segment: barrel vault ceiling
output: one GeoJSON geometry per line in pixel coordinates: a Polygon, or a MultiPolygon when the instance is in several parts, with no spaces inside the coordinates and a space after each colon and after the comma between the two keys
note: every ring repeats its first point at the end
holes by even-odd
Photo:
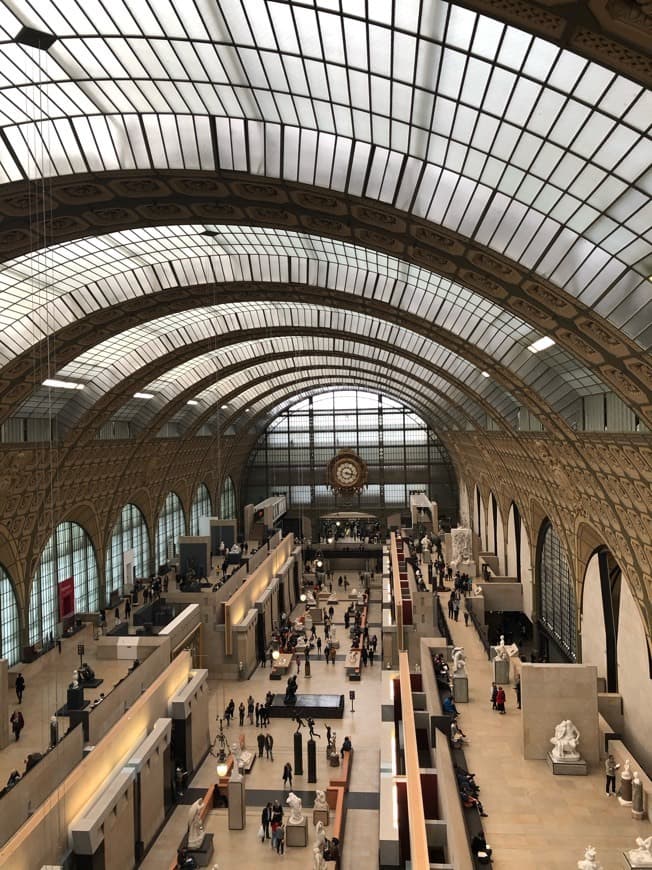
{"type": "Polygon", "coordinates": [[[524,408],[551,433],[569,434],[577,425],[583,399],[613,392],[648,426],[652,425],[652,221],[650,20],[642,3],[585,2],[577,4],[363,0],[185,0],[37,0],[0,2],[0,419],[52,418],[68,439],[94,439],[104,424],[123,423],[152,436],[172,426],[180,435],[261,426],[291,400],[337,385],[386,392],[415,410],[437,430],[515,429],[524,408]],[[77,384],[78,390],[43,385],[45,379],[77,384]]]}

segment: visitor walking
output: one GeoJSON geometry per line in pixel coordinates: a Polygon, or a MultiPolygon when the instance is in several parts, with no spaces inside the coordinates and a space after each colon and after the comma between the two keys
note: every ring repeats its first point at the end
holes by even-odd
{"type": "Polygon", "coordinates": [[[494,682],[492,682],[492,687],[490,700],[492,705],[492,710],[497,710],[496,703],[496,698],[498,689],[497,688],[497,684],[494,682]]]}
{"type": "Polygon", "coordinates": [[[25,687],[25,680],[21,672],[16,676],[15,685],[15,689],[19,705],[22,703],[22,698],[25,687]]]}
{"type": "Polygon", "coordinates": [[[20,737],[20,734],[25,724],[23,715],[20,710],[14,710],[10,718],[11,727],[15,737],[15,740],[18,741],[20,737]]]}
{"type": "Polygon", "coordinates": [[[273,762],[273,747],[274,741],[272,736],[270,733],[266,733],[265,738],[265,743],[266,757],[273,762]]]}
{"type": "Polygon", "coordinates": [[[505,705],[506,697],[504,689],[499,685],[496,694],[496,708],[500,714],[505,714],[505,705]]]}
{"type": "Polygon", "coordinates": [[[289,782],[289,788],[292,788],[292,765],[288,762],[286,762],[283,769],[282,780],[283,778],[284,789],[287,790],[289,782]]]}
{"type": "Polygon", "coordinates": [[[266,806],[262,809],[261,819],[262,835],[260,840],[264,842],[265,839],[270,839],[270,827],[272,819],[272,806],[271,802],[267,802],[266,806]]]}

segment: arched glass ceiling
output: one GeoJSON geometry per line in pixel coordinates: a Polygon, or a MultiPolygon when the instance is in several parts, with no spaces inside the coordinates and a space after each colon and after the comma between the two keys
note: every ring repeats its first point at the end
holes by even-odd
{"type": "Polygon", "coordinates": [[[218,5],[192,0],[179,4],[65,0],[18,1],[0,6],[2,80],[0,84],[0,182],[92,171],[131,169],[228,169],[288,179],[386,202],[459,232],[510,257],[569,291],[636,340],[649,328],[652,312],[647,278],[650,273],[649,126],[652,115],[652,95],[641,86],[557,46],[472,11],[436,0],[362,3],[345,0],[338,9],[329,1],[224,0],[218,5]],[[24,24],[58,36],[48,53],[24,48],[12,41],[24,24]]]}
{"type": "MultiPolygon", "coordinates": [[[[283,368],[301,365],[317,367],[321,364],[363,367],[368,364],[408,374],[412,380],[412,392],[429,392],[433,402],[446,410],[449,406],[464,417],[469,413],[455,402],[450,390],[446,393],[439,391],[433,371],[418,360],[368,343],[363,336],[348,340],[327,336],[280,336],[237,344],[198,356],[173,368],[143,388],[143,392],[153,394],[153,400],[147,403],[129,402],[112,419],[129,419],[139,426],[147,426],[155,415],[157,420],[170,403],[180,399],[184,403],[191,398],[197,405],[183,404],[172,419],[178,422],[205,413],[208,406],[221,404],[221,399],[239,389],[250,380],[260,376],[263,371],[278,371],[283,368]]],[[[478,391],[487,402],[504,403],[504,397],[487,378],[477,384],[478,391]]],[[[474,418],[476,422],[484,417],[484,409],[472,402],[474,418]]],[[[510,413],[513,423],[516,406],[512,401],[512,407],[504,410],[510,413]]]]}
{"type": "MultiPolygon", "coordinates": [[[[275,415],[299,398],[326,391],[331,391],[341,388],[342,384],[341,374],[334,371],[330,377],[324,378],[314,374],[307,374],[301,377],[292,377],[280,376],[270,381],[263,395],[254,396],[250,391],[245,395],[236,412],[226,421],[227,426],[230,421],[249,429],[252,425],[261,430],[275,415]],[[246,399],[255,399],[247,404],[246,399]]],[[[436,430],[440,424],[441,418],[418,397],[407,398],[393,380],[385,381],[381,386],[375,378],[361,373],[347,376],[346,385],[347,389],[381,392],[410,407],[436,430]]]]}
{"type": "MultiPolygon", "coordinates": [[[[219,237],[206,239],[203,226],[156,227],[111,234],[61,245],[10,261],[0,271],[0,327],[10,341],[0,351],[0,360],[7,361],[56,330],[86,314],[133,298],[175,287],[253,281],[279,282],[323,287],[399,308],[437,329],[445,329],[517,372],[522,364],[542,373],[546,359],[525,353],[525,347],[541,336],[540,332],[521,319],[456,282],[409,262],[359,246],[308,234],[272,229],[219,226],[212,227],[219,237]],[[48,286],[30,296],[35,274],[48,286]]],[[[574,390],[588,386],[592,392],[601,390],[600,381],[568,354],[564,354],[566,380],[574,390]]],[[[95,377],[91,371],[74,377],[95,377]]]]}
{"type": "Polygon", "coordinates": [[[242,407],[244,391],[254,385],[259,392],[265,391],[273,375],[302,377],[302,371],[315,373],[324,372],[324,377],[333,377],[333,372],[339,371],[344,384],[353,373],[375,377],[380,385],[391,382],[412,403],[416,396],[432,408],[431,415],[453,422],[453,428],[463,425],[465,421],[483,427],[485,414],[480,410],[471,415],[468,409],[452,402],[451,398],[437,391],[427,380],[429,372],[416,366],[395,369],[372,359],[348,358],[332,355],[309,355],[304,352],[285,365],[280,365],[276,359],[251,365],[228,379],[228,390],[224,390],[223,381],[199,394],[200,407],[207,408],[204,413],[209,416],[217,406],[226,401],[231,412],[242,407]]]}
{"type": "MultiPolygon", "coordinates": [[[[459,412],[451,416],[449,403],[437,401],[437,397],[422,384],[416,384],[407,376],[368,363],[348,366],[340,359],[324,360],[299,359],[293,370],[281,370],[270,364],[262,365],[254,377],[242,376],[240,385],[234,393],[227,396],[229,408],[222,412],[221,419],[226,426],[231,422],[242,423],[246,411],[246,420],[262,413],[265,419],[259,425],[267,423],[270,403],[278,403],[278,396],[295,390],[299,385],[307,383],[326,384],[338,384],[365,383],[377,391],[390,390],[404,402],[412,407],[417,407],[434,429],[470,428],[474,426],[484,427],[484,422],[466,418],[459,412]]],[[[215,410],[211,409],[191,423],[190,429],[195,429],[210,416],[215,417],[215,410]]]]}
{"type": "MultiPolygon", "coordinates": [[[[7,355],[26,349],[47,330],[54,331],[83,314],[148,293],[178,286],[213,285],[236,281],[287,283],[322,287],[382,306],[391,306],[419,318],[421,324],[446,345],[449,334],[458,348],[484,369],[504,365],[546,398],[554,394],[556,408],[562,415],[578,396],[606,390],[602,382],[564,350],[556,348],[552,367],[547,354],[532,355],[526,348],[541,334],[497,305],[452,281],[396,258],[354,245],[300,233],[260,229],[219,227],[219,241],[214,245],[199,234],[204,228],[163,227],[115,234],[53,248],[50,275],[53,289],[18,303],[28,288],[35,265],[34,258],[24,257],[9,264],[4,274],[5,288],[0,297],[6,306],[0,320],[5,326],[7,355]],[[476,348],[492,358],[474,356],[476,348]],[[80,270],[73,278],[72,268],[80,270]]],[[[130,371],[119,363],[122,354],[143,346],[143,337],[157,328],[145,325],[139,330],[131,330],[97,346],[60,370],[58,377],[97,382],[105,365],[113,367],[112,376],[130,371]]],[[[20,413],[27,413],[27,406],[42,409],[50,397],[36,396],[20,413]]],[[[218,286],[213,295],[218,301],[218,286]]]]}
{"type": "MultiPolygon", "coordinates": [[[[176,349],[185,352],[188,360],[198,356],[193,344],[202,343],[207,346],[224,339],[235,342],[240,331],[261,333],[258,339],[266,339],[270,331],[301,338],[306,333],[359,337],[378,343],[389,351],[422,360],[440,374],[429,373],[432,385],[465,409],[470,416],[478,416],[477,402],[481,403],[489,414],[510,416],[517,409],[514,399],[500,386],[483,377],[475,366],[430,339],[375,317],[321,306],[295,303],[241,302],[222,307],[210,306],[176,313],[133,328],[96,346],[59,372],[60,378],[86,382],[86,388],[53,397],[46,388],[41,388],[19,411],[20,415],[59,412],[65,407],[68,420],[115,389],[119,390],[121,382],[147,365],[155,365],[176,349]]],[[[145,381],[130,390],[144,391],[145,381]]]]}

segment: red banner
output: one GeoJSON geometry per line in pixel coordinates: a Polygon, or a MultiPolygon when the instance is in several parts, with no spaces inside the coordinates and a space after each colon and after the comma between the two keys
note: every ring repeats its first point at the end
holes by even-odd
{"type": "Polygon", "coordinates": [[[66,617],[73,615],[75,611],[74,594],[74,578],[70,577],[58,583],[59,620],[62,620],[66,617]]]}

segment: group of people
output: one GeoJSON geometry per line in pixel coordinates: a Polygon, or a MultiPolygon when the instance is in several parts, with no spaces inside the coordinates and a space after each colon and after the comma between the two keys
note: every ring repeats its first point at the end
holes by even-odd
{"type": "Polygon", "coordinates": [[[479,797],[479,787],[475,782],[475,774],[470,773],[456,764],[454,766],[457,783],[463,806],[467,808],[476,808],[481,817],[487,817],[479,797]]]}
{"type": "Polygon", "coordinates": [[[468,626],[469,620],[469,612],[467,608],[464,594],[457,589],[452,589],[448,601],[448,612],[449,618],[453,620],[458,623],[460,611],[463,609],[463,616],[466,627],[468,626]]]}
{"type": "MultiPolygon", "coordinates": [[[[496,710],[502,714],[506,714],[505,706],[506,698],[506,694],[502,686],[498,686],[495,682],[492,682],[491,698],[492,710],[496,710]]],[[[519,695],[520,693],[520,682],[519,684],[519,695]]]]}
{"type": "MultiPolygon", "coordinates": [[[[269,711],[269,707],[273,697],[272,693],[268,690],[264,704],[260,702],[256,702],[250,694],[246,702],[241,701],[238,708],[239,727],[244,727],[246,718],[248,724],[263,728],[269,727],[270,716],[269,711]]],[[[230,727],[231,720],[235,717],[235,702],[232,697],[224,710],[224,718],[228,727],[230,727]]]]}
{"type": "Polygon", "coordinates": [[[259,829],[259,835],[263,844],[267,839],[271,840],[271,848],[279,854],[284,854],[285,844],[285,826],[283,820],[284,813],[282,805],[277,799],[273,803],[268,801],[261,814],[261,825],[259,829]]]}

